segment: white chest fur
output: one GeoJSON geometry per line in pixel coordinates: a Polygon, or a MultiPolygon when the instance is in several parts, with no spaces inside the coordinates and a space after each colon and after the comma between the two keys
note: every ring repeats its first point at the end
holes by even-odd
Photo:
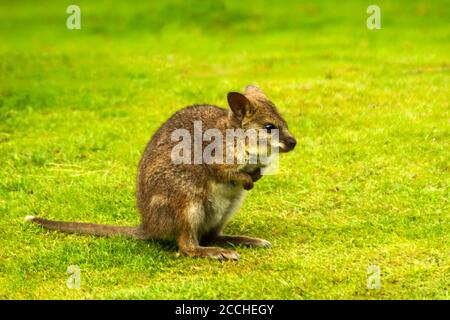
{"type": "Polygon", "coordinates": [[[208,199],[208,203],[205,209],[205,217],[203,225],[202,232],[207,232],[214,228],[223,226],[239,208],[243,200],[246,193],[240,185],[235,185],[228,183],[211,183],[208,199]]]}

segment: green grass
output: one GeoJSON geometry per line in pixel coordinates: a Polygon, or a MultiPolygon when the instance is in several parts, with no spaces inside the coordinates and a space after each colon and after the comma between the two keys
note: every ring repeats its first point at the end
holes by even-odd
{"type": "Polygon", "coordinates": [[[7,299],[170,299],[449,299],[449,201],[450,1],[376,1],[381,8],[382,29],[371,31],[366,28],[366,8],[373,2],[297,1],[173,1],[119,2],[79,0],[83,29],[70,31],[65,28],[66,8],[72,1],[1,1],[0,6],[0,298],[7,299]],[[225,263],[179,256],[174,243],[71,235],[49,231],[23,221],[23,217],[30,214],[53,219],[131,225],[139,224],[134,195],[137,163],[149,137],[175,111],[189,104],[208,103],[226,106],[226,92],[240,90],[249,83],[258,84],[278,106],[299,142],[297,150],[282,157],[280,174],[263,178],[252,190],[242,208],[226,228],[227,233],[251,235],[265,238],[274,244],[272,250],[237,248],[242,260],[225,263]],[[74,264],[81,268],[81,290],[71,290],[66,287],[67,267],[74,264]],[[381,270],[381,289],[367,289],[367,266],[376,264],[381,270]]]}

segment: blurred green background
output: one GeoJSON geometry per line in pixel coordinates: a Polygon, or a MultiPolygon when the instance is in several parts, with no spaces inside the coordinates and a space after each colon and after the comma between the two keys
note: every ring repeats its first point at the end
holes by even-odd
{"type": "Polygon", "coordinates": [[[122,299],[240,299],[449,299],[449,140],[450,1],[215,1],[0,1],[0,299],[71,299],[75,298],[122,299]],[[139,222],[134,200],[136,167],[148,138],[173,112],[187,105],[204,102],[226,107],[226,92],[242,90],[248,83],[258,84],[278,106],[299,142],[295,152],[283,156],[279,175],[263,178],[250,193],[239,214],[228,225],[226,232],[263,237],[274,244],[270,250],[236,248],[242,259],[236,264],[180,257],[173,242],[149,242],[117,238],[107,239],[51,232],[22,221],[28,213],[52,219],[133,225],[139,222]],[[373,3],[381,7],[381,30],[366,29],[366,8],[373,3]],[[67,7],[75,2],[81,9],[81,30],[66,29],[67,7]],[[81,290],[67,289],[67,267],[74,264],[81,268],[81,290]],[[381,268],[380,290],[367,287],[369,265],[381,268]]]}

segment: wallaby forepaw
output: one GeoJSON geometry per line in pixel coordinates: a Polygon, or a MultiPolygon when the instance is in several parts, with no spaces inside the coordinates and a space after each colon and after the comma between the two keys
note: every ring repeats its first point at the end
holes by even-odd
{"type": "Polygon", "coordinates": [[[254,171],[255,172],[250,173],[250,175],[252,179],[253,182],[255,182],[262,178],[262,175],[261,168],[259,168],[254,171]]]}

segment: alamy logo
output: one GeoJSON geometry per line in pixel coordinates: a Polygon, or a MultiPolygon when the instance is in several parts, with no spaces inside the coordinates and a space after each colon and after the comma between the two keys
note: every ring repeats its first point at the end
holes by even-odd
{"type": "Polygon", "coordinates": [[[367,276],[368,274],[367,281],[367,288],[372,290],[375,289],[380,289],[380,281],[381,271],[379,266],[375,265],[369,265],[367,269],[367,276]]]}
{"type": "Polygon", "coordinates": [[[67,273],[71,276],[67,279],[66,284],[69,289],[80,289],[81,279],[81,272],[79,266],[75,265],[72,265],[67,268],[67,273]]]}
{"type": "Polygon", "coordinates": [[[366,24],[368,29],[371,30],[377,29],[381,29],[381,11],[379,6],[375,5],[370,5],[367,9],[366,13],[371,15],[367,18],[366,24]]]}
{"type": "Polygon", "coordinates": [[[201,121],[194,121],[193,132],[186,129],[176,129],[171,134],[171,140],[176,143],[171,152],[171,159],[174,164],[218,164],[259,165],[263,167],[267,166],[277,160],[280,146],[279,139],[279,129],[274,129],[269,132],[262,129],[226,129],[224,134],[220,129],[208,129],[203,131],[201,121]]]}
{"type": "Polygon", "coordinates": [[[81,29],[81,11],[79,6],[75,5],[71,5],[66,9],[66,13],[71,15],[67,18],[66,23],[67,29],[71,30],[76,29],[81,29]]]}

